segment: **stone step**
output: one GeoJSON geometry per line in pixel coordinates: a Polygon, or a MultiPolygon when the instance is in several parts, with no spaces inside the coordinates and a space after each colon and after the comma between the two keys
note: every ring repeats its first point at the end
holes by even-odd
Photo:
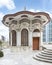
{"type": "Polygon", "coordinates": [[[52,51],[45,51],[43,52],[52,53],[52,51]]]}
{"type": "Polygon", "coordinates": [[[52,63],[52,50],[47,49],[45,50],[44,50],[40,52],[33,57],[34,59],[46,62],[52,63]]]}
{"type": "Polygon", "coordinates": [[[40,58],[36,56],[34,56],[33,59],[37,59],[36,60],[45,62],[52,63],[52,60],[51,60],[40,58]]]}
{"type": "Polygon", "coordinates": [[[41,53],[49,55],[52,55],[52,53],[50,51],[49,53],[45,51],[41,51],[41,53]]]}
{"type": "Polygon", "coordinates": [[[45,57],[52,57],[52,55],[45,54],[41,53],[38,54],[45,57]]]}
{"type": "Polygon", "coordinates": [[[37,57],[45,59],[52,60],[52,57],[47,56],[49,57],[45,56],[43,56],[38,54],[37,56],[36,54],[37,57]]]}
{"type": "Polygon", "coordinates": [[[52,53],[52,50],[48,49],[45,49],[44,52],[48,52],[49,54],[49,52],[52,53]]]}
{"type": "Polygon", "coordinates": [[[52,51],[52,49],[44,49],[47,50],[52,51]]]}

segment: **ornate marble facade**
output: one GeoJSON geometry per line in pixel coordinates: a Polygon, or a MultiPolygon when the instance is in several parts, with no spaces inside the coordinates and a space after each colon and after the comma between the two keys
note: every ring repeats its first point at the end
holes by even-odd
{"type": "Polygon", "coordinates": [[[7,26],[9,27],[9,45],[11,45],[11,46],[30,46],[33,47],[33,50],[37,50],[40,49],[40,46],[42,46],[43,45],[42,38],[44,37],[42,35],[43,28],[44,26],[47,22],[50,21],[50,18],[48,14],[43,12],[38,12],[38,13],[29,12],[29,11],[21,11],[21,12],[18,12],[14,14],[6,15],[4,17],[2,22],[7,26]],[[36,40],[38,40],[36,41],[36,40]],[[36,39],[35,39],[36,38],[36,39]],[[38,41],[38,42],[37,41],[38,41]],[[37,45],[36,45],[37,44],[37,45]],[[35,47],[36,47],[36,48],[35,47]],[[38,47],[38,48],[37,47],[38,47]]]}

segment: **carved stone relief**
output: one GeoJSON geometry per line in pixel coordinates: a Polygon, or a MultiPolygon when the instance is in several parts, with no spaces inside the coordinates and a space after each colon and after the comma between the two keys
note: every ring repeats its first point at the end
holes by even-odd
{"type": "Polygon", "coordinates": [[[23,19],[19,21],[19,24],[26,22],[30,24],[30,20],[26,19],[23,19]]]}
{"type": "Polygon", "coordinates": [[[37,19],[36,19],[32,21],[31,19],[31,21],[27,19],[23,19],[17,22],[16,20],[12,20],[11,29],[14,30],[18,30],[19,31],[24,28],[28,28],[29,30],[30,31],[34,31],[32,30],[37,29],[41,30],[42,29],[42,25],[40,23],[41,21],[37,19]]]}
{"type": "Polygon", "coordinates": [[[38,19],[34,19],[33,21],[32,19],[32,24],[36,23],[40,23],[40,25],[42,21],[38,19]]]}
{"type": "Polygon", "coordinates": [[[17,22],[16,20],[12,20],[12,24],[15,24],[16,26],[17,22]]]}

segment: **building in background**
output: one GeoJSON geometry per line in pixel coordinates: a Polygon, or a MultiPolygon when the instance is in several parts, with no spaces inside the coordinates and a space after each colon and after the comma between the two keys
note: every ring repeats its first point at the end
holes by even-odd
{"type": "Polygon", "coordinates": [[[4,42],[5,42],[5,37],[2,35],[0,35],[0,40],[4,42]]]}
{"type": "Polygon", "coordinates": [[[52,42],[52,20],[44,27],[43,36],[43,42],[47,43],[48,45],[48,43],[51,44],[52,42]]]}
{"type": "Polygon", "coordinates": [[[51,21],[48,26],[49,26],[48,31],[48,36],[49,34],[48,41],[50,43],[52,43],[52,19],[51,21]]]}
{"type": "Polygon", "coordinates": [[[44,26],[43,31],[43,42],[46,43],[46,26],[44,26]]]}

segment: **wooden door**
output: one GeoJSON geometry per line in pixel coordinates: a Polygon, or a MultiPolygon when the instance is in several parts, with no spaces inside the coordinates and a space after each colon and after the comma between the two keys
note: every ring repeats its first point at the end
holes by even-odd
{"type": "Polygon", "coordinates": [[[33,50],[39,50],[39,37],[33,37],[33,50]]]}
{"type": "Polygon", "coordinates": [[[21,46],[28,46],[28,30],[27,29],[23,29],[21,32],[21,46]]]}
{"type": "Polygon", "coordinates": [[[14,30],[12,30],[12,46],[16,46],[16,31],[14,30]]]}

